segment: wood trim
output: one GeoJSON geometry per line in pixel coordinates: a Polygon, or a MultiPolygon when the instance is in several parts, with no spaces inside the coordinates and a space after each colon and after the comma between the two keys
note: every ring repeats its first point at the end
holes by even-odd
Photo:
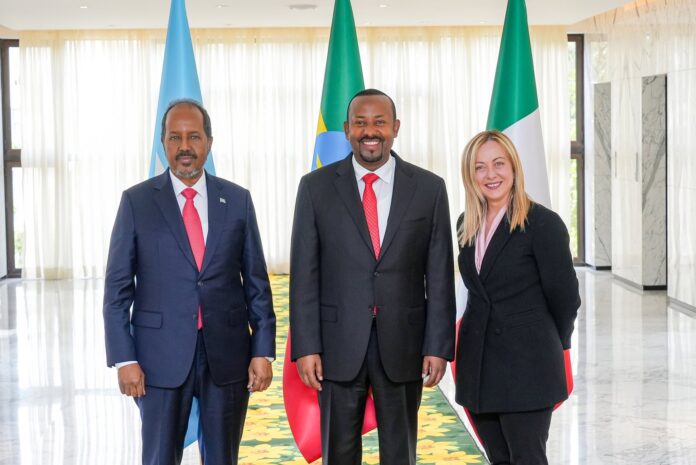
{"type": "Polygon", "coordinates": [[[12,168],[21,167],[21,150],[12,148],[12,135],[9,82],[9,48],[19,46],[19,41],[15,39],[0,39],[0,86],[2,90],[0,95],[1,103],[3,134],[3,157],[4,179],[6,229],[7,247],[7,277],[21,277],[21,269],[16,268],[14,249],[14,225],[13,204],[14,206],[12,168]]]}
{"type": "Polygon", "coordinates": [[[575,43],[575,59],[576,119],[576,140],[572,140],[570,144],[570,153],[571,159],[577,162],[577,223],[577,256],[573,259],[577,263],[585,263],[585,257],[585,159],[585,133],[584,122],[585,118],[584,83],[584,34],[568,34],[568,41],[575,43]]]}

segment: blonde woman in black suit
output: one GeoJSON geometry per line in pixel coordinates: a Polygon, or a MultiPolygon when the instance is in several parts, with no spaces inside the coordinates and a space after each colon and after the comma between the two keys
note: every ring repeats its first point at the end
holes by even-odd
{"type": "Polygon", "coordinates": [[[466,193],[467,212],[458,223],[459,266],[469,297],[460,328],[457,352],[456,401],[467,409],[492,465],[530,465],[547,464],[546,447],[553,406],[568,397],[563,350],[569,349],[575,320],[580,303],[577,280],[569,247],[569,235],[563,222],[557,214],[530,199],[524,189],[524,179],[520,158],[510,139],[499,131],[486,131],[476,135],[467,145],[462,158],[462,175],[466,193]]]}

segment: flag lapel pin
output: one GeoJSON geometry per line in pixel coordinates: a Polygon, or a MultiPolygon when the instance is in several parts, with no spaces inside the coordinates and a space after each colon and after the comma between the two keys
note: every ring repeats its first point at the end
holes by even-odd
{"type": "Polygon", "coordinates": [[[226,199],[221,197],[220,199],[219,197],[219,202],[223,204],[226,204],[226,199]]]}

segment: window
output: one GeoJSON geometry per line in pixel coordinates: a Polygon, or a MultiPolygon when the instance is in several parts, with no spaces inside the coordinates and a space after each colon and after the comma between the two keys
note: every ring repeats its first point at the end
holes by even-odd
{"type": "Polygon", "coordinates": [[[19,44],[17,40],[0,40],[0,74],[2,93],[3,154],[6,224],[7,232],[7,249],[8,277],[17,277],[21,275],[23,251],[23,223],[21,195],[22,181],[21,154],[21,110],[19,94],[20,90],[20,83],[18,75],[19,65],[19,44]]]}
{"type": "Polygon", "coordinates": [[[571,222],[569,229],[571,240],[571,250],[576,264],[585,264],[584,229],[584,94],[583,90],[584,50],[584,37],[580,34],[569,34],[568,39],[570,110],[570,123],[571,194],[571,222]]]}

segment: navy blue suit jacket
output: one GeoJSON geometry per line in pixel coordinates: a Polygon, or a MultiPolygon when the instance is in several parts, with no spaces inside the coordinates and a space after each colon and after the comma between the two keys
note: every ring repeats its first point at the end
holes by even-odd
{"type": "Polygon", "coordinates": [[[197,336],[197,312],[200,304],[203,320],[203,334],[212,379],[219,385],[246,380],[250,357],[263,356],[275,357],[275,321],[269,282],[252,200],[248,191],[228,181],[206,174],[208,201],[208,232],[202,270],[197,269],[169,173],[164,173],[124,191],[112,233],[106,273],[103,313],[108,367],[122,361],[137,360],[144,372],[147,385],[169,388],[178,387],[184,382],[192,365],[197,336]]]}

